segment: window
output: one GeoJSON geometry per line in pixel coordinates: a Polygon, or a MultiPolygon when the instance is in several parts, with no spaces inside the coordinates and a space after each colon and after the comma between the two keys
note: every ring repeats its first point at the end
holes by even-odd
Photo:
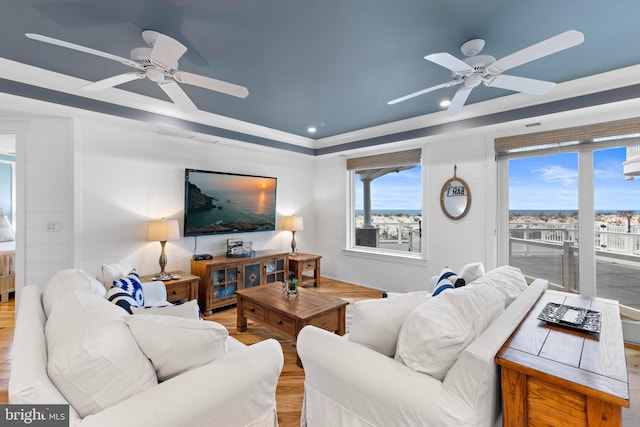
{"type": "Polygon", "coordinates": [[[346,162],[352,181],[351,196],[352,201],[350,209],[349,247],[381,252],[405,252],[420,253],[422,233],[422,185],[421,150],[414,150],[350,159],[346,162]]]}
{"type": "Polygon", "coordinates": [[[623,314],[632,319],[640,320],[640,284],[634,279],[640,270],[640,184],[636,178],[640,173],[640,136],[637,132],[640,119],[629,119],[619,121],[568,129],[496,139],[501,184],[500,235],[499,258],[521,268],[528,276],[545,278],[564,291],[619,300],[624,307],[623,314]]]}

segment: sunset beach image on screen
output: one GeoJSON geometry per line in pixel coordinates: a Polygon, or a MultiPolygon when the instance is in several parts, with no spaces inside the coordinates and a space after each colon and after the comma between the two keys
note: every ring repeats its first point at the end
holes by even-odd
{"type": "Polygon", "coordinates": [[[277,178],[268,177],[189,169],[185,169],[185,201],[184,236],[212,234],[238,233],[275,230],[276,216],[276,198],[277,178]]]}

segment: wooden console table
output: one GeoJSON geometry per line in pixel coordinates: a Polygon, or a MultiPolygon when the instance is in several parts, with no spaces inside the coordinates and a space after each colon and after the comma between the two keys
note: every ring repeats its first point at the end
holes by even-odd
{"type": "Polygon", "coordinates": [[[619,307],[617,301],[600,298],[592,298],[556,291],[546,291],[498,353],[494,361],[501,366],[501,374],[503,409],[503,426],[522,427],[531,425],[584,426],[622,426],[621,408],[629,406],[628,380],[619,307]],[[591,334],[548,324],[536,318],[548,302],[564,304],[601,312],[601,334],[591,334]]]}
{"type": "Polygon", "coordinates": [[[210,315],[214,309],[236,304],[236,298],[235,294],[237,290],[261,286],[278,281],[283,281],[287,278],[289,269],[288,264],[288,251],[265,250],[256,251],[254,257],[238,258],[223,256],[216,256],[209,260],[191,260],[191,272],[200,278],[199,295],[198,301],[203,315],[210,315]]]}

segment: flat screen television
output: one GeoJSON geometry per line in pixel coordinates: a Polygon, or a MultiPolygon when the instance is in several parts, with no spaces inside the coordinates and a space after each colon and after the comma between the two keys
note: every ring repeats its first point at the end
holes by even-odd
{"type": "Polygon", "coordinates": [[[190,169],[185,169],[185,178],[184,236],[239,233],[275,230],[276,218],[276,198],[277,178],[190,169]]]}

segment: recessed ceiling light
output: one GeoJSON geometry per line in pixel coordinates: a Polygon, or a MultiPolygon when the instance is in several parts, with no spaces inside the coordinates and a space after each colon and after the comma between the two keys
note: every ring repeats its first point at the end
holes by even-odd
{"type": "Polygon", "coordinates": [[[448,107],[451,103],[451,101],[449,100],[445,100],[441,101],[439,105],[440,105],[440,107],[444,108],[448,107]]]}
{"type": "Polygon", "coordinates": [[[306,130],[310,133],[315,133],[317,129],[314,127],[312,126],[310,127],[306,130]]]}

